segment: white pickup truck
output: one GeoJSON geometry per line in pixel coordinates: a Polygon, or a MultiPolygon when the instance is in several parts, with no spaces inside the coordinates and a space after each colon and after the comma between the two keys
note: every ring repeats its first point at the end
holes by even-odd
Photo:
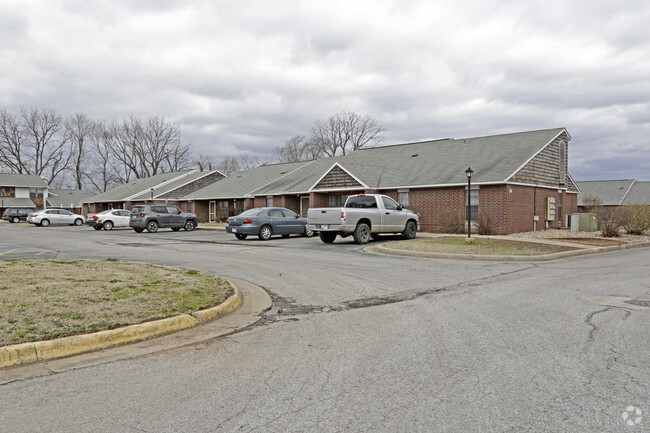
{"type": "Polygon", "coordinates": [[[407,209],[388,196],[376,194],[360,194],[348,197],[343,208],[309,208],[308,213],[308,229],[319,232],[321,240],[326,243],[333,243],[337,235],[344,237],[352,235],[357,244],[366,244],[371,238],[376,239],[379,234],[390,233],[401,233],[405,239],[414,239],[419,228],[419,215],[407,209]]]}

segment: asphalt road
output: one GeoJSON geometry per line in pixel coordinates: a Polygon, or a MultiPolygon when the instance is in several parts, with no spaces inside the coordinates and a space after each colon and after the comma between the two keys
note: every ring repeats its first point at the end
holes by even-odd
{"type": "Polygon", "coordinates": [[[649,249],[628,250],[540,263],[492,263],[377,256],[363,252],[361,247],[345,239],[326,246],[317,238],[274,238],[270,241],[236,240],[233,235],[211,231],[141,233],[124,230],[100,232],[84,227],[39,227],[0,224],[0,254],[10,246],[17,252],[56,251],[56,258],[117,258],[199,270],[255,283],[275,295],[286,311],[238,333],[196,345],[0,385],[0,431],[241,432],[373,431],[480,432],[650,432],[650,339],[650,313],[647,309],[606,307],[587,300],[595,296],[620,296],[650,300],[649,249]]]}

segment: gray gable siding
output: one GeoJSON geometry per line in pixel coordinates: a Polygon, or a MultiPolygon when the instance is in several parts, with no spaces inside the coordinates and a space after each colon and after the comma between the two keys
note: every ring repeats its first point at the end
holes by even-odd
{"type": "MultiPolygon", "coordinates": [[[[564,132],[554,140],[513,176],[510,180],[513,182],[551,186],[563,187],[567,184],[560,184],[560,146],[561,142],[568,143],[568,138],[566,132],[564,132]]],[[[567,161],[567,157],[563,168],[566,181],[569,179],[567,161]]]]}
{"type": "Polygon", "coordinates": [[[223,179],[225,176],[218,172],[213,173],[202,177],[188,184],[182,186],[162,195],[162,196],[158,198],[164,199],[180,199],[189,194],[223,179]]]}
{"type": "Polygon", "coordinates": [[[363,186],[345,171],[338,166],[334,166],[329,172],[314,188],[314,190],[339,188],[362,188],[363,186]]]}

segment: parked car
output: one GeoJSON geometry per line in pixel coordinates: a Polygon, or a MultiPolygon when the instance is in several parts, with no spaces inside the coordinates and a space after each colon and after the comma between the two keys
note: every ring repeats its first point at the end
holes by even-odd
{"type": "Polygon", "coordinates": [[[352,235],[355,242],[359,244],[366,244],[371,238],[377,239],[380,234],[389,233],[400,233],[404,239],[414,239],[419,228],[419,215],[407,209],[388,196],[379,194],[359,194],[349,196],[343,208],[309,208],[308,213],[309,229],[319,230],[321,240],[325,243],[333,243],[337,235],[344,237],[352,235]]]}
{"type": "Polygon", "coordinates": [[[112,230],[113,227],[129,227],[130,221],[131,211],[120,209],[114,209],[110,210],[106,210],[96,214],[89,215],[86,221],[86,225],[92,226],[96,230],[112,230]]]}
{"type": "Polygon", "coordinates": [[[239,239],[246,239],[248,235],[256,235],[262,240],[268,240],[274,235],[281,235],[286,238],[292,234],[304,235],[309,237],[314,235],[314,231],[306,229],[307,219],[301,217],[294,212],[286,208],[268,207],[263,208],[253,208],[233,217],[229,217],[225,232],[234,234],[239,239]]]}
{"type": "Polygon", "coordinates": [[[63,209],[44,209],[29,214],[27,218],[27,222],[40,226],[46,227],[50,225],[59,225],[63,224],[74,225],[81,226],[85,220],[83,215],[73,213],[63,209]]]}
{"type": "Polygon", "coordinates": [[[151,233],[155,232],[160,228],[170,227],[173,231],[177,231],[183,228],[187,231],[191,231],[195,229],[198,224],[198,219],[196,215],[192,213],[186,213],[176,206],[159,204],[150,205],[137,205],[132,208],[132,212],[130,218],[129,226],[134,229],[137,233],[141,233],[145,229],[151,233]]]}
{"type": "Polygon", "coordinates": [[[12,223],[17,223],[21,220],[25,221],[30,213],[33,212],[33,209],[25,208],[6,208],[2,215],[2,219],[10,221],[12,223]]]}

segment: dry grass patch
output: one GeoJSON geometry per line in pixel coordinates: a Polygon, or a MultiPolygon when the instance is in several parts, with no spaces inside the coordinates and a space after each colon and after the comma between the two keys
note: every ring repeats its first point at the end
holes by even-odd
{"type": "Polygon", "coordinates": [[[183,270],[151,265],[111,260],[8,260],[0,262],[0,346],[47,339],[114,328],[192,312],[212,307],[224,302],[234,291],[225,279],[191,270],[183,270]]]}
{"type": "Polygon", "coordinates": [[[423,238],[407,241],[393,242],[383,245],[386,247],[399,250],[438,253],[485,255],[505,255],[528,256],[549,254],[577,249],[570,247],[538,243],[486,238],[473,238],[474,242],[470,244],[467,244],[464,237],[437,237],[435,238],[423,238]]]}

